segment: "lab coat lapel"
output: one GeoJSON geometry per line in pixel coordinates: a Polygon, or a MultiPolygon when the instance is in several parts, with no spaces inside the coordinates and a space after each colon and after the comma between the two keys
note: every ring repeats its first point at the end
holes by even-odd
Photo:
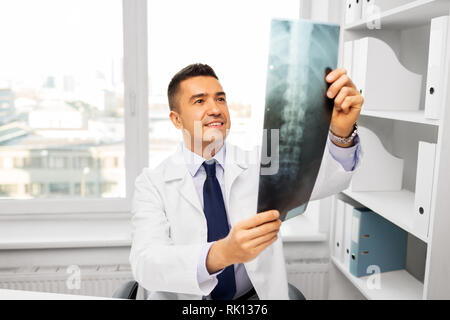
{"type": "Polygon", "coordinates": [[[164,176],[166,183],[172,181],[178,184],[177,190],[179,191],[181,196],[195,208],[203,217],[204,215],[202,207],[200,201],[196,192],[194,184],[192,178],[187,169],[181,148],[178,148],[177,152],[171,157],[168,166],[166,166],[164,176]]]}
{"type": "Polygon", "coordinates": [[[246,163],[245,154],[243,151],[233,145],[227,144],[226,147],[225,165],[224,176],[225,179],[226,207],[230,215],[229,207],[230,209],[230,199],[231,189],[235,181],[244,171],[248,169],[248,163],[246,163]]]}
{"type": "MultiPolygon", "coordinates": [[[[187,169],[181,148],[179,148],[175,154],[171,157],[169,162],[165,169],[164,178],[166,182],[176,181],[180,195],[194,207],[202,216],[204,215],[202,207],[194,186],[192,178],[187,169]]],[[[229,211],[231,189],[235,181],[244,171],[248,169],[248,160],[244,151],[232,145],[227,144],[226,147],[224,178],[225,180],[225,205],[228,213],[229,211]]]]}

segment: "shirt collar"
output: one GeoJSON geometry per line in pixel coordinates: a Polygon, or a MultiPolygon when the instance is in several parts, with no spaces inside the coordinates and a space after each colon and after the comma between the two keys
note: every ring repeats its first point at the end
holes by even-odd
{"type": "MultiPolygon", "coordinates": [[[[182,152],[188,170],[191,176],[195,176],[202,165],[206,160],[206,159],[191,151],[185,147],[184,143],[181,143],[182,152]]],[[[224,169],[225,167],[225,156],[226,148],[224,143],[223,145],[215,155],[212,159],[215,159],[220,166],[224,169]]]]}

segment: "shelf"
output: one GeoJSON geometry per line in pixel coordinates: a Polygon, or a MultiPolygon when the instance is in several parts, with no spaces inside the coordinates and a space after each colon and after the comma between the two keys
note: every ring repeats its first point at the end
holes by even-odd
{"type": "Polygon", "coordinates": [[[368,288],[367,284],[372,282],[367,281],[370,276],[363,277],[359,278],[354,276],[347,270],[343,264],[334,257],[330,257],[334,264],[352,283],[367,299],[372,300],[422,300],[423,294],[423,284],[405,270],[401,270],[386,272],[380,274],[380,288],[368,288]]]}
{"type": "Polygon", "coordinates": [[[423,124],[435,126],[439,126],[439,120],[427,119],[424,116],[424,110],[414,111],[388,111],[368,110],[364,110],[364,107],[361,112],[362,116],[372,117],[386,119],[398,120],[413,123],[419,124],[423,124]]]}
{"type": "Polygon", "coordinates": [[[408,190],[380,192],[353,192],[348,189],[342,192],[362,205],[370,209],[414,236],[427,243],[428,239],[420,235],[415,234],[411,226],[413,219],[415,194],[408,190]]]}
{"type": "MultiPolygon", "coordinates": [[[[403,29],[423,25],[429,23],[432,18],[444,15],[448,15],[449,13],[450,4],[448,0],[417,0],[410,3],[382,12],[380,16],[381,20],[381,29],[403,29]]],[[[372,21],[372,19],[364,19],[347,25],[344,29],[348,31],[354,31],[369,30],[367,23],[372,21]]]]}

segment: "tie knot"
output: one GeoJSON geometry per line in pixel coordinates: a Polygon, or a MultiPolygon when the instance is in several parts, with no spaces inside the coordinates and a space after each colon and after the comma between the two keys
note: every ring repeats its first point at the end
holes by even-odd
{"type": "Polygon", "coordinates": [[[206,161],[202,164],[205,169],[208,178],[209,177],[216,177],[216,163],[213,159],[212,161],[206,161]]]}

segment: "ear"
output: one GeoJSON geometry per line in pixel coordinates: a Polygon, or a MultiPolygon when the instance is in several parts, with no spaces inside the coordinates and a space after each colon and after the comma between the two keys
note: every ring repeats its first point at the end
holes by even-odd
{"type": "Polygon", "coordinates": [[[180,130],[183,129],[183,125],[179,113],[175,111],[171,111],[169,115],[170,119],[175,127],[180,130]]]}

